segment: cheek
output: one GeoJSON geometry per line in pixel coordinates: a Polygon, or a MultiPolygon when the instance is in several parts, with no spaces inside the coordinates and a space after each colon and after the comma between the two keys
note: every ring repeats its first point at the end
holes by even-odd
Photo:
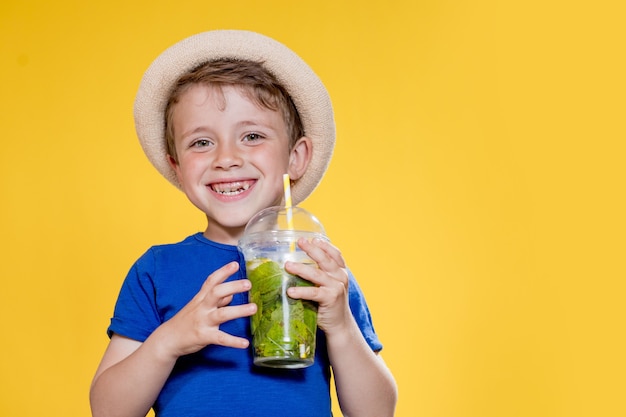
{"type": "Polygon", "coordinates": [[[264,149],[254,155],[253,157],[256,162],[260,164],[263,164],[267,167],[274,170],[284,170],[285,172],[289,164],[290,156],[289,152],[288,152],[283,149],[271,149],[267,148],[269,149],[264,149]]]}
{"type": "Polygon", "coordinates": [[[199,158],[192,158],[188,157],[179,161],[178,168],[176,171],[179,178],[179,181],[183,182],[182,180],[186,178],[191,178],[193,177],[203,170],[202,160],[199,158]]]}

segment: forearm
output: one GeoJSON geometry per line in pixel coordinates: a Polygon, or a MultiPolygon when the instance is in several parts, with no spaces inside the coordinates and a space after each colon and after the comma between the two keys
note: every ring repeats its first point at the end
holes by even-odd
{"type": "Polygon", "coordinates": [[[356,417],[372,416],[377,417],[393,416],[397,399],[397,389],[395,381],[389,370],[382,359],[372,351],[363,338],[356,323],[352,321],[346,330],[333,335],[327,335],[328,352],[332,367],[339,401],[342,412],[345,416],[356,417]]]}
{"type": "Polygon", "coordinates": [[[170,374],[176,361],[176,359],[165,354],[159,344],[158,338],[154,334],[124,359],[108,368],[95,376],[90,393],[90,399],[93,417],[145,417],[152,406],[170,374]]]}

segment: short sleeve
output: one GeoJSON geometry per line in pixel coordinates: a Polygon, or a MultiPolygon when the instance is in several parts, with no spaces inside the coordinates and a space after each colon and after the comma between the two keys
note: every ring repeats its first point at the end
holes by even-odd
{"type": "Polygon", "coordinates": [[[376,352],[382,350],[383,346],[378,337],[375,331],[371,315],[363,293],[351,272],[349,272],[349,303],[351,311],[359,327],[364,338],[372,350],[376,352]]]}
{"type": "Polygon", "coordinates": [[[148,337],[162,322],[157,308],[155,284],[153,278],[155,266],[153,253],[150,249],[132,266],[121,288],[115,307],[114,314],[107,332],[110,338],[115,333],[141,342],[145,341],[148,337]]]}

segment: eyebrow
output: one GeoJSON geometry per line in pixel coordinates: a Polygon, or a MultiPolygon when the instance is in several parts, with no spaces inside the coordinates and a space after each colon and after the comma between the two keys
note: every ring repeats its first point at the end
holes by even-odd
{"type": "MultiPolygon", "coordinates": [[[[237,128],[244,128],[252,126],[258,127],[262,129],[268,129],[275,133],[279,130],[273,123],[269,123],[256,119],[247,119],[236,123],[235,126],[237,128]]],[[[210,126],[204,125],[199,125],[191,130],[181,133],[180,137],[183,141],[189,136],[194,135],[198,133],[210,132],[210,126]]]]}
{"type": "Polygon", "coordinates": [[[185,139],[189,136],[194,135],[194,134],[207,131],[206,127],[203,125],[201,125],[189,131],[183,132],[181,133],[180,138],[184,140],[185,139]]]}
{"type": "Polygon", "coordinates": [[[260,128],[264,128],[269,129],[275,132],[276,131],[278,130],[274,123],[270,123],[264,120],[254,119],[247,119],[241,121],[236,124],[236,127],[241,128],[243,128],[251,126],[259,126],[260,128]]]}

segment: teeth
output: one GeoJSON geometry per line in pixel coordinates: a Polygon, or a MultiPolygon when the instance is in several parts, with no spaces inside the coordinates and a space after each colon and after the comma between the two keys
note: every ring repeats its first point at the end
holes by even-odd
{"type": "Polygon", "coordinates": [[[226,183],[212,184],[211,187],[213,191],[222,195],[231,196],[237,195],[249,189],[251,185],[247,182],[235,182],[233,183],[226,183]]]}

